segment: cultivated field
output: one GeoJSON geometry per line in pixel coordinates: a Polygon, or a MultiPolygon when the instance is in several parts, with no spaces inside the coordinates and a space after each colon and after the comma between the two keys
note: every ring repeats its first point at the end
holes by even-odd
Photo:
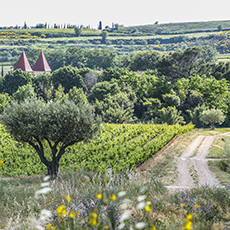
{"type": "MultiPolygon", "coordinates": [[[[1,214],[0,223],[1,229],[84,229],[130,229],[130,226],[137,229],[192,229],[184,227],[191,226],[195,229],[227,229],[230,211],[229,200],[230,191],[228,186],[213,188],[206,185],[193,187],[187,191],[164,186],[175,183],[177,179],[177,160],[193,140],[200,135],[215,137],[209,152],[208,158],[229,159],[230,155],[227,147],[230,142],[229,135],[221,135],[230,131],[229,129],[216,129],[215,131],[201,130],[194,130],[176,137],[163,150],[156,154],[155,159],[150,159],[138,168],[137,172],[128,170],[120,173],[114,173],[108,172],[104,174],[81,170],[75,171],[69,170],[63,173],[63,177],[49,183],[43,183],[41,188],[42,175],[38,176],[5,178],[0,180],[1,194],[0,202],[5,211],[1,214]],[[47,215],[52,217],[47,219],[47,215]],[[52,191],[48,192],[50,187],[52,191]]],[[[209,167],[215,174],[222,185],[230,183],[230,174],[219,170],[218,161],[209,161],[209,167]]],[[[193,179],[197,180],[196,170],[189,165],[189,170],[193,179]]],[[[193,157],[198,153],[194,152],[193,157]]]]}

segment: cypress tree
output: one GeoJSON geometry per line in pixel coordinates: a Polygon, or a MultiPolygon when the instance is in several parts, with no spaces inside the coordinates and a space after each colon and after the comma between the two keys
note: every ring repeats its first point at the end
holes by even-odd
{"type": "Polygon", "coordinates": [[[2,68],[1,75],[3,78],[4,75],[4,71],[3,64],[2,62],[2,68]]]}

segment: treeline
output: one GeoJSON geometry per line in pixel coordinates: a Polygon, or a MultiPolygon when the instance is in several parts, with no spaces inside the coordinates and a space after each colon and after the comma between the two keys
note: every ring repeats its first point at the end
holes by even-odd
{"type": "MultiPolygon", "coordinates": [[[[216,64],[214,63],[216,60],[216,51],[212,47],[208,46],[202,46],[200,47],[189,48],[183,51],[182,50],[178,50],[165,55],[160,52],[152,50],[144,51],[140,51],[129,54],[122,55],[118,55],[116,51],[108,49],[91,49],[93,50],[82,49],[78,47],[69,47],[66,51],[60,50],[44,51],[45,55],[50,66],[53,71],[61,67],[71,65],[72,67],[98,69],[98,70],[105,69],[111,67],[122,67],[127,68],[133,71],[155,70],[160,73],[157,75],[165,75],[164,65],[169,66],[164,62],[170,62],[173,66],[173,62],[183,60],[182,63],[187,62],[191,64],[191,67],[196,67],[201,64],[206,66],[205,74],[209,68],[207,64],[212,63],[212,67],[213,71],[209,70],[209,73],[214,71],[216,64]],[[183,58],[186,57],[186,60],[183,58]]],[[[36,49],[26,52],[27,57],[32,67],[37,59],[41,50],[36,49]]],[[[201,74],[201,69],[198,73],[196,74],[201,74]]]]}
{"type": "MultiPolygon", "coordinates": [[[[177,50],[164,55],[160,52],[151,50],[145,51],[138,51],[131,54],[119,55],[115,51],[107,49],[98,49],[88,50],[75,47],[69,47],[66,51],[60,50],[56,50],[48,52],[45,52],[46,57],[50,66],[53,71],[61,67],[71,65],[69,66],[80,68],[87,68],[100,70],[117,67],[122,68],[127,68],[127,70],[136,71],[148,71],[159,77],[163,76],[167,77],[170,81],[183,77],[187,78],[192,75],[206,75],[207,77],[212,76],[219,80],[223,78],[230,80],[230,63],[226,62],[216,62],[216,52],[211,46],[203,46],[199,47],[188,48],[184,50],[177,50]]],[[[40,50],[32,50],[26,53],[31,66],[33,66],[39,55],[40,50]]]]}
{"type": "Polygon", "coordinates": [[[230,94],[229,90],[230,68],[230,63],[214,63],[215,55],[211,55],[210,47],[203,47],[203,49],[197,47],[187,49],[184,51],[178,50],[172,53],[164,55],[154,51],[138,52],[125,61],[112,52],[106,52],[102,50],[94,50],[94,52],[101,54],[101,57],[92,55],[95,64],[88,69],[86,55],[79,55],[86,51],[75,48],[70,48],[68,52],[68,56],[64,55],[56,56],[57,60],[64,57],[63,65],[67,63],[71,65],[61,67],[56,69],[50,74],[41,74],[36,77],[32,74],[18,70],[9,73],[0,79],[0,108],[2,113],[4,106],[14,100],[20,102],[26,99],[34,98],[39,98],[47,102],[66,99],[73,100],[77,103],[90,103],[94,105],[97,114],[101,116],[104,122],[117,123],[149,122],[174,124],[178,123],[183,124],[191,121],[198,127],[204,126],[201,120],[201,112],[212,108],[220,110],[225,114],[226,118],[223,125],[230,126],[230,94]],[[96,70],[90,69],[97,67],[102,70],[96,70]]]}

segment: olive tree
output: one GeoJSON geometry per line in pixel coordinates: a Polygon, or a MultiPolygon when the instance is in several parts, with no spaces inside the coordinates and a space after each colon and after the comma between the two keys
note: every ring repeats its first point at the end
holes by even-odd
{"type": "Polygon", "coordinates": [[[71,146],[78,142],[85,141],[92,138],[95,133],[99,130],[100,124],[100,118],[95,116],[93,107],[87,103],[77,105],[72,101],[66,100],[62,102],[59,101],[51,103],[44,103],[41,101],[33,99],[35,100],[27,101],[20,103],[14,102],[4,110],[4,112],[0,117],[0,121],[4,126],[7,132],[19,142],[27,143],[35,149],[42,163],[47,167],[48,175],[55,177],[59,174],[59,162],[67,147],[71,146]],[[47,142],[51,151],[45,152],[44,143],[47,142]]]}
{"type": "Polygon", "coordinates": [[[211,128],[214,129],[215,129],[215,126],[214,125],[218,123],[221,125],[225,120],[226,117],[224,116],[223,112],[219,109],[213,109],[215,108],[212,109],[204,110],[201,114],[200,120],[204,123],[208,125],[210,124],[211,128]]]}

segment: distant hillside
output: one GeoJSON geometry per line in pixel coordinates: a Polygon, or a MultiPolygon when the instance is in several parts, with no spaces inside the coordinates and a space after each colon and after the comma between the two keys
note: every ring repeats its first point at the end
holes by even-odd
{"type": "Polygon", "coordinates": [[[133,31],[135,33],[159,34],[181,34],[185,33],[204,32],[210,32],[219,31],[218,27],[220,26],[222,30],[227,31],[225,30],[230,30],[230,20],[227,21],[217,21],[197,22],[193,22],[177,23],[159,24],[147,25],[139,26],[125,27],[120,29],[123,30],[123,31],[129,33],[133,31]]]}

